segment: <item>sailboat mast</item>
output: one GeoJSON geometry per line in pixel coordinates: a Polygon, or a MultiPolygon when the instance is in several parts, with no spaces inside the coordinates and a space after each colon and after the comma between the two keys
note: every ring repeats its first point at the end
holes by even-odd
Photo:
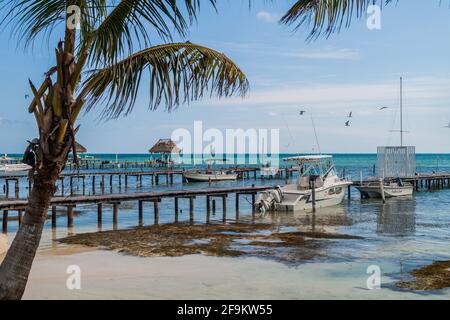
{"type": "Polygon", "coordinates": [[[401,147],[403,147],[403,80],[401,76],[400,78],[400,133],[401,147]]]}

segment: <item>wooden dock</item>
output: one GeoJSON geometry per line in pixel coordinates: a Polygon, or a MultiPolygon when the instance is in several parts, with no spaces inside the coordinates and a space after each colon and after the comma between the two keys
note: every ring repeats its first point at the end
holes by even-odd
{"type": "MultiPolygon", "coordinates": [[[[70,196],[73,196],[75,187],[80,188],[83,196],[89,192],[94,195],[98,192],[104,194],[107,190],[112,194],[115,184],[121,192],[123,187],[127,190],[131,179],[134,179],[136,187],[141,188],[155,186],[162,184],[169,185],[174,185],[174,177],[178,176],[183,182],[183,175],[190,170],[178,170],[135,171],[103,171],[81,172],[63,172],[60,176],[57,185],[59,195],[64,196],[68,187],[70,196]],[[87,190],[86,186],[89,179],[91,190],[87,190]]],[[[11,185],[14,185],[14,198],[18,199],[20,194],[20,181],[27,181],[28,186],[28,190],[31,190],[32,184],[27,175],[14,175],[6,175],[0,176],[0,181],[4,180],[3,192],[8,199],[11,194],[11,185]]],[[[258,168],[225,168],[222,170],[230,170],[237,173],[239,179],[249,179],[252,177],[256,180],[258,168]]]]}
{"type": "MultiPolygon", "coordinates": [[[[226,222],[226,200],[230,194],[235,194],[235,206],[236,220],[239,220],[240,196],[243,195],[251,196],[252,212],[255,213],[255,199],[258,192],[274,188],[274,186],[247,186],[249,187],[216,188],[183,190],[176,190],[156,192],[118,194],[63,197],[54,197],[51,201],[49,210],[51,213],[52,227],[56,227],[57,207],[62,207],[66,208],[67,216],[67,227],[73,227],[74,219],[73,209],[78,205],[87,204],[97,204],[98,222],[102,222],[103,205],[106,204],[112,205],[113,215],[113,224],[117,226],[119,215],[119,204],[126,202],[138,202],[138,214],[139,224],[141,224],[143,219],[143,211],[144,203],[153,203],[154,222],[158,225],[159,215],[159,203],[164,199],[172,198],[174,202],[174,221],[178,223],[179,211],[179,201],[185,199],[189,201],[189,216],[190,222],[194,222],[194,211],[195,199],[198,197],[204,197],[206,201],[206,222],[209,223],[211,211],[215,214],[216,206],[216,199],[220,199],[222,203],[222,207],[223,221],[226,222]]],[[[21,223],[23,214],[27,204],[27,200],[8,200],[6,201],[0,201],[0,210],[3,210],[3,219],[2,228],[3,232],[7,232],[8,228],[8,221],[13,218],[21,223]],[[13,217],[9,216],[11,211],[17,212],[17,215],[13,217]]]]}

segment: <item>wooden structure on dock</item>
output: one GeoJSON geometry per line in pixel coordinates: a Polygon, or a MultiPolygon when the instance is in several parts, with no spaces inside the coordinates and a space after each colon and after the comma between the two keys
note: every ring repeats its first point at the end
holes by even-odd
{"type": "Polygon", "coordinates": [[[160,139],[148,152],[152,155],[158,154],[156,155],[161,155],[162,157],[161,161],[168,164],[172,161],[172,156],[175,155],[180,154],[182,150],[177,146],[175,142],[170,139],[160,139]]]}
{"type": "Polygon", "coordinates": [[[414,146],[387,146],[383,147],[378,147],[377,154],[377,168],[378,178],[410,178],[415,176],[416,172],[416,155],[414,146]]]}

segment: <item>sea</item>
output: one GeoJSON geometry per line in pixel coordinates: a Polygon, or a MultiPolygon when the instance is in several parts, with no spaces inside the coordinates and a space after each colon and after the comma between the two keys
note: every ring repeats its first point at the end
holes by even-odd
{"type": "MultiPolygon", "coordinates": [[[[379,267],[383,275],[383,285],[394,298],[399,290],[391,284],[396,281],[408,279],[410,271],[440,260],[450,260],[450,189],[429,190],[421,190],[415,193],[413,197],[390,199],[384,204],[378,200],[363,200],[356,189],[352,189],[350,200],[346,198],[341,205],[331,208],[319,209],[315,215],[307,212],[269,215],[257,217],[256,222],[272,223],[281,227],[298,228],[316,227],[340,233],[362,237],[364,240],[323,240],[331,242],[324,253],[301,263],[309,265],[331,265],[338,264],[347,266],[337,274],[341,277],[360,277],[361,273],[370,272],[370,267],[379,267]]],[[[58,246],[57,239],[78,233],[99,231],[96,205],[80,205],[75,208],[74,227],[69,229],[66,226],[65,208],[58,208],[57,228],[52,230],[51,221],[47,221],[40,250],[49,250],[58,246]]],[[[224,187],[252,185],[283,185],[285,180],[270,180],[254,179],[252,174],[250,178],[233,182],[201,183],[186,184],[177,176],[173,185],[166,185],[163,180],[160,186],[151,186],[150,178],[144,178],[142,187],[131,177],[126,192],[136,192],[224,187]]],[[[332,154],[338,173],[343,172],[355,180],[376,175],[377,154],[332,154]]],[[[130,202],[121,204],[118,225],[113,226],[112,207],[106,205],[104,209],[101,230],[124,229],[138,226],[138,204],[130,202]]],[[[450,172],[450,154],[416,154],[417,173],[450,172]]],[[[98,159],[111,162],[120,161],[138,162],[150,160],[150,156],[143,154],[91,154],[98,159]]],[[[159,224],[172,223],[174,219],[174,203],[172,199],[163,199],[159,208],[159,224]]],[[[195,200],[195,223],[204,223],[206,218],[206,202],[200,197],[195,200]]],[[[240,219],[251,218],[251,208],[250,199],[241,200],[240,219]]],[[[189,221],[189,201],[180,200],[180,222],[189,221]]],[[[144,225],[153,225],[153,207],[149,204],[144,204],[144,225]]],[[[227,198],[227,218],[230,223],[234,222],[234,195],[227,198]]],[[[443,290],[431,293],[434,298],[450,299],[450,290],[443,290]]],[[[12,220],[9,224],[8,235],[11,241],[17,229],[17,223],[12,220]]],[[[113,190],[109,190],[109,182],[105,192],[125,192],[123,188],[119,190],[117,181],[114,180],[113,190]]],[[[212,221],[223,221],[219,203],[217,213],[212,216],[212,221]]],[[[20,198],[25,198],[28,192],[26,183],[21,187],[20,198]]],[[[336,274],[331,271],[323,276],[331,281],[336,274]]],[[[282,159],[295,154],[281,154],[280,165],[284,166],[282,159]]],[[[86,191],[91,192],[90,179],[86,179],[86,191]]],[[[205,165],[199,155],[196,160],[200,167],[205,165]]],[[[81,184],[77,184],[74,193],[81,192],[81,184]]],[[[162,170],[162,168],[143,168],[142,170],[162,170]]],[[[192,164],[174,167],[192,168],[192,164]]],[[[0,202],[4,196],[0,185],[0,202]]],[[[302,268],[298,265],[290,265],[289,268],[302,268]]],[[[101,193],[99,184],[95,193],[101,193]]],[[[417,293],[418,298],[423,297],[422,293],[417,293]]],[[[221,168],[225,164],[215,164],[221,168]]],[[[244,159],[251,156],[239,156],[244,159]]],[[[365,281],[360,286],[365,287],[365,281]]]]}

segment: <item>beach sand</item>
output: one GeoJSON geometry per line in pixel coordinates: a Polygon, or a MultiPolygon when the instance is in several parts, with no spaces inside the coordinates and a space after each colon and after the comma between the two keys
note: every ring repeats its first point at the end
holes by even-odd
{"type": "Polygon", "coordinates": [[[366,271],[367,265],[354,263],[323,263],[305,264],[295,267],[289,267],[278,262],[257,258],[235,258],[194,255],[179,257],[158,257],[146,258],[123,255],[114,251],[95,250],[80,246],[59,246],[55,249],[40,251],[35,261],[23,299],[450,299],[450,290],[442,290],[437,292],[417,293],[393,289],[392,280],[386,276],[382,277],[383,288],[378,290],[367,290],[366,285],[367,276],[366,271]],[[67,290],[66,283],[68,277],[67,268],[72,265],[80,266],[81,273],[81,290],[67,290]]]}
{"type": "Polygon", "coordinates": [[[3,234],[0,234],[0,260],[4,259],[3,258],[3,256],[6,252],[8,248],[8,239],[7,235],[3,234]]]}

